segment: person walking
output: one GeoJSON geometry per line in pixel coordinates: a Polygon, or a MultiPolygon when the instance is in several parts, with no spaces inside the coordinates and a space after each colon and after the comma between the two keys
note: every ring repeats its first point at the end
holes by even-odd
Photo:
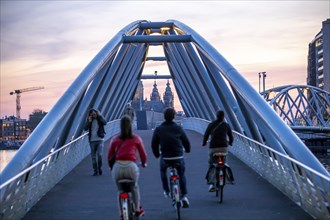
{"type": "MultiPolygon", "coordinates": [[[[116,136],[111,140],[110,147],[108,153],[108,162],[115,153],[115,157],[116,161],[113,166],[112,172],[112,176],[117,186],[119,192],[123,191],[121,184],[118,182],[122,179],[132,179],[135,183],[135,184],[132,190],[133,200],[135,204],[136,210],[135,216],[139,217],[144,215],[144,211],[140,203],[140,195],[138,182],[139,176],[139,169],[137,165],[137,161],[138,157],[137,153],[138,151],[142,165],[142,167],[146,167],[147,157],[143,142],[140,136],[133,134],[131,119],[129,116],[125,115],[121,118],[120,125],[120,134],[116,136]]],[[[109,166],[110,170],[112,168],[109,166]]],[[[119,211],[121,210],[119,206],[119,211]]],[[[119,214],[122,215],[122,213],[119,214]]]]}
{"type": "Polygon", "coordinates": [[[124,115],[128,115],[131,119],[131,120],[133,124],[135,116],[135,112],[134,110],[131,106],[131,103],[127,103],[127,105],[123,113],[124,115]]]}
{"type": "Polygon", "coordinates": [[[167,108],[164,112],[164,117],[165,121],[159,126],[155,128],[152,138],[151,145],[153,153],[156,158],[160,158],[160,171],[161,179],[165,197],[170,197],[170,191],[167,176],[167,169],[170,165],[174,164],[178,164],[177,169],[179,176],[180,176],[179,181],[183,206],[185,208],[189,208],[189,201],[187,197],[187,183],[185,173],[185,163],[183,155],[184,152],[189,153],[191,149],[190,143],[188,138],[183,129],[177,124],[173,120],[175,117],[176,111],[172,108],[167,108]]]}
{"type": "Polygon", "coordinates": [[[224,111],[220,110],[216,113],[217,117],[218,118],[210,123],[205,131],[203,138],[202,146],[206,146],[206,145],[210,135],[211,139],[209,145],[209,157],[208,161],[209,165],[208,175],[207,176],[209,187],[209,191],[212,192],[215,190],[214,185],[214,169],[212,169],[212,162],[213,164],[212,158],[213,154],[219,152],[223,153],[227,153],[229,145],[232,145],[234,140],[232,132],[232,130],[229,124],[224,121],[224,117],[225,115],[224,111]]]}
{"type": "Polygon", "coordinates": [[[106,121],[99,111],[95,109],[90,109],[87,118],[84,129],[89,131],[89,140],[91,151],[92,164],[93,168],[94,171],[93,176],[102,175],[102,159],[104,143],[104,136],[105,134],[104,125],[106,125],[106,121]]]}

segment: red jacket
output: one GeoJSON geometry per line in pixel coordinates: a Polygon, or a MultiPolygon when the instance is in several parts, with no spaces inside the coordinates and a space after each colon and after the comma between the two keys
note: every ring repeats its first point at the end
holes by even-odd
{"type": "Polygon", "coordinates": [[[139,152],[140,158],[142,164],[146,164],[147,157],[142,140],[138,135],[133,135],[133,138],[124,140],[120,139],[118,135],[116,137],[112,139],[108,153],[108,159],[109,161],[111,157],[117,150],[116,159],[117,160],[126,160],[130,161],[137,162],[137,151],[139,152]]]}

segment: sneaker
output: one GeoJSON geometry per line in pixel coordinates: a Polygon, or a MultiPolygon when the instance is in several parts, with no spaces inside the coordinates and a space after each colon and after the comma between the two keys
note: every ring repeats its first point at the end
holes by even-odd
{"type": "Polygon", "coordinates": [[[140,211],[136,211],[135,214],[136,217],[139,217],[144,216],[145,213],[143,208],[141,207],[140,206],[140,211]]]}
{"type": "Polygon", "coordinates": [[[182,207],[185,208],[189,208],[189,201],[187,197],[185,196],[183,196],[182,201],[182,207]]]}
{"type": "Polygon", "coordinates": [[[171,198],[170,192],[168,192],[164,191],[163,193],[165,198],[171,198]]]}
{"type": "Polygon", "coordinates": [[[94,171],[93,176],[97,176],[98,175],[97,171],[94,171]]]}
{"type": "Polygon", "coordinates": [[[103,173],[101,167],[99,170],[99,175],[103,175],[101,174],[103,173]]]}
{"type": "Polygon", "coordinates": [[[215,188],[213,184],[210,184],[209,187],[209,192],[214,192],[215,190],[215,188]]]}

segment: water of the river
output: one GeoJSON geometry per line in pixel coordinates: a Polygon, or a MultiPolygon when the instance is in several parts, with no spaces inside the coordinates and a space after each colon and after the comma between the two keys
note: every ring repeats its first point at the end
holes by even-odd
{"type": "Polygon", "coordinates": [[[0,172],[2,172],[2,171],[9,162],[14,156],[17,151],[18,150],[0,150],[0,172]]]}

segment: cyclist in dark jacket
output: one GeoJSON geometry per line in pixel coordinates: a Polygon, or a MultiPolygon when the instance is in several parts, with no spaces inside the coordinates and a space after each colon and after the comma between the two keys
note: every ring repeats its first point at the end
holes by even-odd
{"type": "MultiPolygon", "coordinates": [[[[232,130],[229,124],[224,121],[224,111],[220,110],[217,113],[217,119],[209,124],[204,134],[202,146],[206,146],[206,144],[209,138],[210,135],[212,137],[211,138],[209,146],[209,165],[211,168],[212,164],[212,155],[217,152],[227,153],[229,145],[233,145],[232,144],[234,140],[232,132],[232,130]]],[[[210,183],[209,190],[210,192],[214,191],[214,184],[210,183]]]]}
{"type": "Polygon", "coordinates": [[[230,125],[224,121],[224,112],[220,110],[220,111],[217,112],[217,119],[209,124],[204,134],[203,141],[202,145],[205,146],[210,135],[211,135],[211,138],[209,146],[211,152],[209,153],[220,152],[225,152],[225,154],[228,150],[228,145],[232,145],[234,139],[230,125]],[[227,137],[228,135],[228,139],[227,141],[227,137]]]}
{"type": "Polygon", "coordinates": [[[183,207],[189,207],[189,202],[187,196],[187,192],[185,172],[185,164],[183,156],[183,152],[189,153],[191,149],[190,143],[183,129],[177,124],[173,120],[175,116],[176,112],[173,108],[167,108],[164,112],[164,117],[165,121],[159,126],[154,131],[151,144],[153,153],[156,158],[160,158],[160,170],[162,183],[165,197],[169,197],[169,189],[166,170],[170,165],[175,164],[180,164],[177,168],[180,179],[180,185],[182,196],[183,207]]]}

